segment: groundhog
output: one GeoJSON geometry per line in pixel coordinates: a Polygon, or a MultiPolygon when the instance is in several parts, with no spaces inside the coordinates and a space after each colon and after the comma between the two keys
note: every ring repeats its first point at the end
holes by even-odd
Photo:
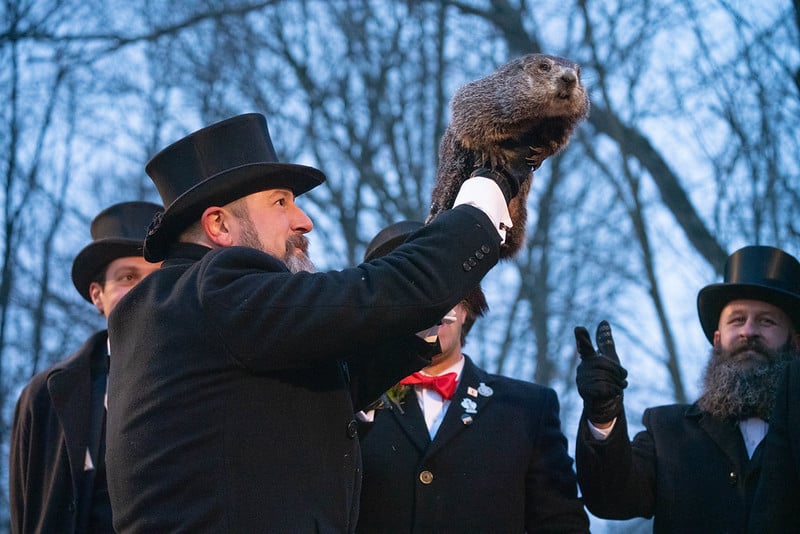
{"type": "Polygon", "coordinates": [[[489,75],[468,84],[458,90],[451,100],[451,120],[440,142],[438,164],[428,221],[441,211],[451,208],[460,186],[475,169],[482,167],[497,169],[516,176],[520,181],[520,189],[509,205],[513,226],[507,233],[506,240],[501,249],[501,259],[513,256],[523,245],[527,211],[526,204],[533,172],[548,157],[558,152],[566,146],[575,127],[589,112],[589,99],[580,78],[580,66],[566,59],[542,54],[529,54],[505,64],[489,75]]]}

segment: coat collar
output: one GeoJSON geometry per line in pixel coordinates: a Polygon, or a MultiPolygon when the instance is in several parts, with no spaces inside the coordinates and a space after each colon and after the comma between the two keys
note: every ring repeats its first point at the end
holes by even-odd
{"type": "Polygon", "coordinates": [[[192,263],[201,259],[213,249],[208,247],[194,243],[178,242],[171,246],[163,263],[162,267],[181,264],[189,262],[192,263]]]}
{"type": "Polygon", "coordinates": [[[464,366],[457,389],[448,407],[440,428],[432,441],[431,440],[420,408],[412,389],[406,396],[403,413],[398,410],[392,410],[393,415],[414,444],[421,451],[427,451],[428,455],[432,454],[442,447],[455,436],[476,422],[481,415],[483,409],[492,399],[493,392],[492,385],[494,381],[492,376],[476,366],[469,357],[465,355],[464,366]]]}
{"type": "Polygon", "coordinates": [[[91,404],[91,366],[92,358],[95,353],[107,353],[108,332],[104,330],[94,334],[69,358],[52,367],[48,373],[46,381],[53,408],[63,430],[73,480],[77,480],[83,469],[86,449],[89,439],[91,404]]]}
{"type": "Polygon", "coordinates": [[[746,464],[747,454],[744,448],[744,442],[737,424],[733,421],[724,420],[700,409],[695,402],[686,409],[685,416],[689,419],[695,420],[700,428],[709,435],[709,436],[727,457],[732,464],[741,468],[743,464],[746,464]]]}
{"type": "Polygon", "coordinates": [[[445,445],[449,441],[475,423],[482,414],[486,405],[490,403],[493,398],[494,392],[492,388],[493,382],[493,377],[475,365],[469,357],[464,355],[465,362],[460,381],[440,427],[431,444],[428,454],[433,454],[445,445]]]}

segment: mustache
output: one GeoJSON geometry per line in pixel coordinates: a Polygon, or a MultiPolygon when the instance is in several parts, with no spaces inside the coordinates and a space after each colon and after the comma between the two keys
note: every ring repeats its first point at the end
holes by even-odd
{"type": "Polygon", "coordinates": [[[730,350],[729,354],[732,357],[739,355],[746,352],[756,352],[772,360],[774,359],[774,355],[776,351],[770,349],[760,340],[756,338],[746,338],[740,342],[730,350]]]}
{"type": "Polygon", "coordinates": [[[296,249],[304,254],[308,254],[309,241],[304,234],[292,234],[287,241],[286,246],[287,250],[287,254],[294,254],[296,249]]]}

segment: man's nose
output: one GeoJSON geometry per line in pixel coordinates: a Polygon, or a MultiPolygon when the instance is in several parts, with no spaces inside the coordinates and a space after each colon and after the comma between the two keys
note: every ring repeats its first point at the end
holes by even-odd
{"type": "Polygon", "coordinates": [[[740,331],[740,336],[748,338],[757,337],[760,335],[760,330],[758,326],[757,322],[755,318],[748,318],[744,323],[740,331]]]}
{"type": "Polygon", "coordinates": [[[301,208],[295,206],[295,211],[292,215],[292,229],[297,232],[302,233],[306,233],[310,232],[313,228],[313,222],[301,208]]]}

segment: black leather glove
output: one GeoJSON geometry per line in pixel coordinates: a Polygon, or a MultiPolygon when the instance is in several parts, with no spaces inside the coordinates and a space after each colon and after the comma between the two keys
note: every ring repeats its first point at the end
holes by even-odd
{"type": "Polygon", "coordinates": [[[574,333],[581,362],[577,367],[576,382],[578,391],[584,402],[584,413],[590,422],[600,424],[610,422],[621,413],[623,395],[623,391],[627,386],[627,372],[620,364],[615,348],[610,326],[607,321],[601,321],[596,331],[597,352],[593,347],[588,331],[581,326],[575,328],[574,333]]]}
{"type": "Polygon", "coordinates": [[[520,186],[520,181],[518,177],[513,174],[502,169],[492,169],[481,167],[472,172],[470,177],[480,176],[494,180],[500,188],[504,196],[507,204],[519,192],[520,186]]]}

